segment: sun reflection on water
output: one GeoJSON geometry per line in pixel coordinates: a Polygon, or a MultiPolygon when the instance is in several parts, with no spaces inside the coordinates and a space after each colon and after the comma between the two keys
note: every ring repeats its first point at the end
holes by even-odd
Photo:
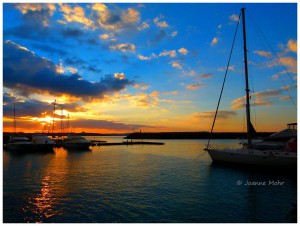
{"type": "Polygon", "coordinates": [[[29,203],[35,207],[30,210],[34,213],[42,220],[42,219],[46,218],[46,219],[56,214],[57,210],[55,212],[53,207],[57,202],[55,198],[53,196],[51,188],[50,176],[45,176],[42,181],[41,184],[42,186],[39,194],[34,199],[30,198],[29,203]]]}
{"type": "Polygon", "coordinates": [[[66,195],[68,189],[62,181],[65,181],[68,169],[67,158],[67,152],[64,148],[56,149],[55,150],[53,158],[46,164],[46,166],[42,172],[43,176],[42,177],[36,193],[28,197],[27,204],[23,209],[26,217],[24,218],[26,222],[30,222],[41,223],[50,218],[58,214],[62,211],[58,208],[61,198],[66,195]]]}

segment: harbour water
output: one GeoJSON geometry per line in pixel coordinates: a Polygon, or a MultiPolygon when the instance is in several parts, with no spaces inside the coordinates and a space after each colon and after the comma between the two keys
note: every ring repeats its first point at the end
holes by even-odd
{"type": "MultiPolygon", "coordinates": [[[[206,141],[202,140],[158,140],[166,145],[99,146],[91,147],[89,151],[69,151],[62,148],[55,149],[53,153],[35,153],[19,154],[3,151],[3,222],[8,223],[43,222],[48,223],[109,223],[114,222],[131,223],[166,222],[173,223],[248,222],[291,222],[293,217],[293,207],[297,202],[297,177],[288,173],[274,172],[262,169],[256,170],[229,167],[212,164],[208,154],[202,150],[206,141]]],[[[218,140],[213,143],[219,146],[235,146],[239,140],[218,140]]],[[[97,137],[108,142],[116,142],[123,141],[121,137],[97,137]]]]}

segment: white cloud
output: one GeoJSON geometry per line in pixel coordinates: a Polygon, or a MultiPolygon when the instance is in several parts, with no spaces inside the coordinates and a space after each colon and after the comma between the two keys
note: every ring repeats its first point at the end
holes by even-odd
{"type": "Polygon", "coordinates": [[[177,51],[180,53],[184,55],[187,55],[188,51],[188,50],[184,48],[181,48],[177,51]]]}
{"type": "Polygon", "coordinates": [[[179,31],[175,31],[173,32],[172,32],[171,36],[173,37],[177,36],[178,32],[179,31]]]}
{"type": "Polygon", "coordinates": [[[169,27],[168,23],[165,21],[158,21],[164,17],[159,18],[157,17],[153,20],[156,25],[157,26],[162,28],[166,28],[169,27]]]}
{"type": "Polygon", "coordinates": [[[231,14],[233,15],[230,15],[229,19],[230,17],[230,20],[237,22],[239,21],[239,16],[235,14],[231,14]]]}
{"type": "Polygon", "coordinates": [[[120,44],[109,46],[109,49],[114,50],[116,50],[124,52],[130,52],[128,51],[134,52],[136,49],[135,45],[130,43],[126,43],[124,44],[120,44]]]}
{"type": "Polygon", "coordinates": [[[144,26],[145,28],[146,24],[142,24],[142,26],[138,26],[138,25],[140,21],[140,12],[135,9],[131,8],[125,9],[124,10],[118,9],[111,10],[104,4],[100,3],[96,3],[92,5],[91,9],[94,11],[95,23],[96,24],[102,28],[109,30],[119,31],[123,29],[137,29],[144,26]]]}
{"type": "Polygon", "coordinates": [[[64,13],[62,17],[66,20],[63,22],[68,23],[74,22],[84,24],[86,28],[94,28],[94,24],[92,20],[91,20],[85,16],[85,12],[83,8],[77,5],[73,8],[69,5],[67,4],[59,3],[60,9],[60,11],[64,13]]]}
{"type": "Polygon", "coordinates": [[[137,29],[139,30],[143,30],[149,28],[150,26],[147,22],[143,22],[137,29]]]}
{"type": "Polygon", "coordinates": [[[138,56],[139,59],[142,60],[150,60],[154,58],[158,58],[157,57],[153,52],[150,56],[144,56],[140,54],[138,56]]]}
{"type": "Polygon", "coordinates": [[[120,79],[118,80],[122,80],[126,78],[125,77],[124,73],[114,73],[114,77],[120,79]]]}
{"type": "Polygon", "coordinates": [[[174,61],[169,63],[173,66],[171,67],[174,67],[180,69],[182,69],[182,66],[178,63],[180,62],[174,61]]]}
{"type": "MultiPolygon", "coordinates": [[[[233,65],[231,66],[230,67],[229,65],[228,70],[235,71],[235,66],[233,65]]],[[[222,67],[224,68],[219,68],[218,71],[225,71],[226,69],[226,67],[222,67]]]]}
{"type": "Polygon", "coordinates": [[[169,51],[165,50],[158,55],[160,56],[169,56],[173,58],[176,57],[177,53],[176,54],[176,50],[171,50],[169,51]]]}
{"type": "Polygon", "coordinates": [[[122,18],[125,23],[128,23],[135,24],[140,21],[140,15],[139,11],[136,10],[132,8],[128,8],[127,11],[126,13],[126,11],[122,13],[122,18]]]}
{"type": "Polygon", "coordinates": [[[215,46],[218,42],[218,38],[216,37],[215,36],[211,42],[211,46],[215,46]]]}
{"type": "Polygon", "coordinates": [[[103,40],[105,40],[109,39],[110,36],[107,34],[101,34],[103,35],[99,35],[99,38],[103,40]]]}

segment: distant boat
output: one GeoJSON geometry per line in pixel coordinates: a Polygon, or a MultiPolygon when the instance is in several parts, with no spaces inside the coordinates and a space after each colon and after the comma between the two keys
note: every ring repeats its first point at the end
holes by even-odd
{"type": "Polygon", "coordinates": [[[10,136],[9,140],[8,141],[5,146],[5,149],[13,151],[20,151],[24,152],[27,151],[31,151],[33,148],[33,143],[25,136],[17,136],[13,135],[15,136],[10,136]]]}
{"type": "Polygon", "coordinates": [[[53,150],[54,147],[56,143],[50,139],[47,135],[41,134],[34,134],[36,135],[32,135],[32,142],[34,151],[49,151],[53,150]]]}
{"type": "Polygon", "coordinates": [[[203,150],[206,150],[214,162],[220,162],[234,164],[268,166],[286,168],[296,168],[297,164],[297,133],[295,128],[297,123],[287,124],[294,127],[272,135],[268,138],[259,143],[252,144],[252,136],[254,129],[251,123],[250,116],[250,99],[248,81],[248,69],[246,39],[245,12],[245,7],[241,11],[243,28],[244,50],[245,77],[246,79],[246,107],[247,129],[247,138],[248,142],[238,149],[221,149],[211,148],[209,145],[210,139],[208,142],[207,147],[203,150]]]}
{"type": "Polygon", "coordinates": [[[68,148],[73,149],[88,149],[91,145],[91,141],[90,141],[86,139],[82,136],[73,134],[69,134],[67,138],[64,140],[63,145],[64,147],[68,149],[68,148]]]}

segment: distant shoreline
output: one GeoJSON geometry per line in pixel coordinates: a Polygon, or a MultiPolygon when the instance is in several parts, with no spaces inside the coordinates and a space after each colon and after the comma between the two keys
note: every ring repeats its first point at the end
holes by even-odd
{"type": "MultiPolygon", "coordinates": [[[[210,133],[208,132],[168,132],[140,133],[137,132],[135,133],[130,134],[124,138],[127,139],[210,139],[208,138],[215,139],[246,139],[247,137],[247,133],[243,132],[215,132],[210,135],[210,133]]],[[[269,136],[275,132],[258,132],[255,137],[258,138],[264,138],[269,136]]]]}
{"type": "MultiPolygon", "coordinates": [[[[145,132],[139,133],[141,132],[130,133],[132,134],[124,133],[119,133],[121,134],[115,133],[111,134],[95,133],[73,133],[78,134],[85,136],[124,136],[124,139],[210,139],[208,138],[217,139],[246,139],[248,135],[244,132],[216,132],[212,133],[211,138],[209,132],[145,132]]],[[[261,138],[268,137],[275,132],[258,132],[256,135],[257,138],[261,138]]],[[[3,132],[3,143],[6,143],[10,136],[15,134],[11,132],[3,132]]],[[[67,136],[69,133],[45,133],[46,135],[51,136],[57,137],[62,136],[67,136]]],[[[23,135],[31,138],[32,135],[38,133],[17,133],[17,135],[23,135]]]]}

